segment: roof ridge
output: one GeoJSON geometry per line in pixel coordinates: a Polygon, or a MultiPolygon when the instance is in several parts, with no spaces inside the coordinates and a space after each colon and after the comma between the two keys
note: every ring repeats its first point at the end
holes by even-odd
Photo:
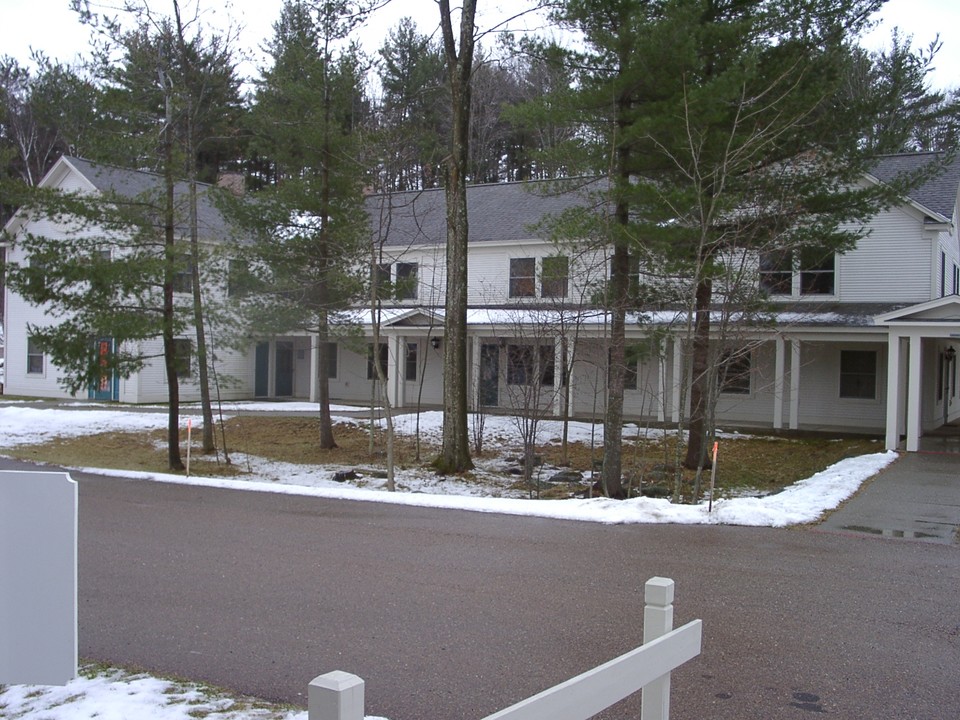
{"type": "MultiPolygon", "coordinates": [[[[124,167],[113,163],[107,162],[96,161],[77,156],[67,155],[63,155],[62,158],[71,163],[78,162],[83,163],[93,168],[101,168],[107,170],[153,177],[162,180],[165,175],[154,171],[135,168],[124,167]]],[[[215,187],[214,184],[198,180],[196,184],[209,188],[215,187]]],[[[188,182],[188,179],[177,179],[175,183],[188,182]]]]}

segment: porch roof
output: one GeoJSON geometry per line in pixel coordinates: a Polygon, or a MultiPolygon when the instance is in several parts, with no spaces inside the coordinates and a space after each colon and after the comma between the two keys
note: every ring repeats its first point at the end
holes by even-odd
{"type": "Polygon", "coordinates": [[[926,302],[895,309],[884,313],[878,314],[874,319],[875,324],[888,327],[921,326],[960,326],[960,295],[950,295],[926,302]]]}
{"type": "MultiPolygon", "coordinates": [[[[877,326],[877,318],[910,309],[902,304],[870,304],[830,303],[805,306],[795,303],[789,306],[772,307],[765,311],[737,312],[715,308],[711,311],[711,322],[716,323],[723,321],[740,323],[752,328],[783,329],[787,327],[822,328],[868,328],[877,326]]],[[[600,327],[610,322],[610,313],[602,309],[587,307],[511,307],[470,307],[467,312],[467,326],[474,328],[490,327],[505,330],[540,326],[557,327],[576,325],[588,327],[600,327]]],[[[385,308],[380,311],[380,325],[385,328],[443,328],[445,309],[437,307],[411,307],[407,308],[385,308]]],[[[627,313],[627,327],[668,327],[686,322],[687,314],[686,310],[665,309],[653,311],[627,313]]],[[[370,310],[357,310],[350,313],[349,321],[364,326],[372,325],[370,310]]]]}

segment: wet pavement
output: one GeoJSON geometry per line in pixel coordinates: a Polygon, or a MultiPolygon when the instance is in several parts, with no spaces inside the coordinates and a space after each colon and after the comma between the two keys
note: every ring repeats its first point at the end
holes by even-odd
{"type": "Polygon", "coordinates": [[[940,544],[958,544],[960,540],[960,453],[928,451],[902,454],[900,458],[863,487],[858,494],[845,503],[820,524],[819,529],[829,531],[871,535],[887,538],[905,539],[940,544]]]}

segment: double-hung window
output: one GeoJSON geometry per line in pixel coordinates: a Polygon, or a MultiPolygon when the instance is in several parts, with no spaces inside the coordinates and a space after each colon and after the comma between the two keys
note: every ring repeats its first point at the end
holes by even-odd
{"type": "Polygon", "coordinates": [[[322,354],[321,361],[325,363],[327,372],[327,379],[337,379],[338,373],[338,347],[336,342],[325,342],[322,347],[322,354]]]}
{"type": "Polygon", "coordinates": [[[833,252],[817,248],[805,248],[796,253],[786,249],[761,253],[758,270],[760,288],[770,295],[794,295],[794,278],[798,275],[799,295],[833,295],[835,291],[836,257],[833,252]]]}
{"type": "Polygon", "coordinates": [[[193,275],[194,265],[192,257],[188,255],[180,255],[172,280],[173,291],[181,293],[193,293],[193,275]]]}
{"type": "Polygon", "coordinates": [[[555,359],[555,347],[552,345],[541,345],[539,348],[539,369],[540,385],[552,387],[555,383],[556,370],[555,359]]]}
{"type": "Polygon", "coordinates": [[[821,249],[806,249],[801,252],[800,281],[800,295],[833,295],[835,290],[835,255],[832,251],[826,252],[821,249]]]}
{"type": "Polygon", "coordinates": [[[416,381],[418,372],[418,344],[415,342],[406,343],[405,366],[405,381],[416,381]]]}
{"type": "Polygon", "coordinates": [[[516,386],[532,384],[534,375],[534,354],[533,347],[528,345],[508,345],[507,350],[507,384],[516,386]]]}
{"type": "Polygon", "coordinates": [[[512,258],[509,264],[509,298],[534,297],[536,286],[536,258],[512,258]]]}
{"type": "Polygon", "coordinates": [[[182,379],[190,377],[192,370],[193,353],[191,340],[187,338],[178,338],[174,340],[174,363],[178,377],[182,379]]]}
{"type": "Polygon", "coordinates": [[[717,384],[719,392],[725,394],[749,395],[751,391],[751,353],[747,350],[738,352],[728,350],[722,353],[717,368],[717,384]]]}
{"type": "Polygon", "coordinates": [[[418,293],[418,263],[398,262],[396,265],[396,270],[395,295],[397,300],[413,300],[417,299],[418,293]]]}
{"type": "MultiPolygon", "coordinates": [[[[381,370],[384,379],[388,379],[388,345],[385,343],[380,343],[378,351],[376,354],[378,364],[381,370]]],[[[368,344],[367,363],[367,379],[372,380],[379,379],[374,364],[374,344],[368,344]]]]}
{"type": "Polygon", "coordinates": [[[30,336],[27,340],[27,374],[32,375],[44,375],[44,353],[38,342],[30,336]]]}
{"type": "Polygon", "coordinates": [[[765,292],[772,295],[788,295],[792,294],[793,270],[793,254],[788,249],[761,253],[759,269],[760,285],[765,292]]]}
{"type": "MultiPolygon", "coordinates": [[[[636,390],[638,387],[638,368],[642,353],[641,347],[636,345],[627,345],[624,350],[624,365],[623,369],[624,377],[624,390],[636,390]]],[[[608,375],[613,366],[612,349],[608,353],[608,375]]]]}
{"type": "Polygon", "coordinates": [[[860,350],[841,350],[840,357],[839,397],[854,399],[877,399],[877,352],[860,350]]]}
{"type": "Polygon", "coordinates": [[[565,256],[550,256],[542,258],[541,297],[546,298],[565,298],[568,294],[569,266],[569,258],[565,256]]]}

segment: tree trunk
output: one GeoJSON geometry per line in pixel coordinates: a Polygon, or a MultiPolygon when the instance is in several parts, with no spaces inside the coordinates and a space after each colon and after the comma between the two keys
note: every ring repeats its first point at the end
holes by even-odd
{"type": "Polygon", "coordinates": [[[198,230],[196,163],[192,138],[192,121],[188,130],[188,156],[190,220],[190,241],[192,264],[193,315],[197,346],[197,358],[203,423],[202,434],[202,452],[211,453],[215,452],[214,427],[208,368],[208,356],[205,335],[205,327],[199,266],[200,257],[198,230]]]}
{"type": "Polygon", "coordinates": [[[622,482],[622,447],[623,399],[625,376],[625,319],[628,289],[629,252],[619,240],[615,245],[611,265],[610,298],[610,339],[606,404],[604,419],[604,447],[601,477],[602,486],[606,497],[624,498],[622,482]]]}
{"type": "Polygon", "coordinates": [[[692,354],[692,373],[690,393],[691,408],[688,429],[688,442],[684,465],[688,470],[709,467],[706,451],[706,413],[709,401],[710,346],[709,342],[710,326],[710,303],[712,295],[712,281],[708,278],[703,278],[697,285],[695,303],[695,322],[692,354]]]}
{"type": "MultiPolygon", "coordinates": [[[[322,159],[320,181],[321,200],[320,217],[321,222],[318,246],[318,261],[320,269],[316,290],[319,310],[318,340],[324,344],[329,336],[328,316],[330,259],[329,254],[329,233],[331,198],[330,193],[330,181],[331,152],[330,141],[331,105],[332,101],[329,86],[329,53],[325,52],[323,68],[324,88],[323,107],[324,121],[322,159]]],[[[333,426],[330,411],[329,376],[325,363],[321,361],[318,376],[319,423],[319,443],[321,449],[333,449],[337,447],[333,431],[333,426]]],[[[321,354],[325,348],[321,343],[321,354]]]]}
{"type": "Polygon", "coordinates": [[[321,310],[318,331],[318,338],[320,357],[317,380],[318,384],[319,418],[319,444],[321,449],[333,449],[337,447],[334,435],[330,407],[329,378],[328,368],[326,362],[326,346],[329,342],[329,328],[327,320],[327,314],[325,310],[321,310]]]}
{"type": "MultiPolygon", "coordinates": [[[[197,144],[193,97],[193,88],[188,86],[186,94],[186,149],[187,173],[189,184],[189,218],[191,262],[191,280],[193,300],[193,314],[197,346],[197,358],[203,423],[202,432],[202,449],[204,453],[211,453],[215,451],[212,408],[208,372],[208,361],[199,266],[200,262],[197,202],[197,177],[196,160],[197,144]]],[[[176,23],[177,37],[180,53],[180,60],[189,67],[190,62],[184,39],[183,25],[181,19],[179,2],[174,0],[173,4],[176,23]]]]}
{"type": "Polygon", "coordinates": [[[470,85],[473,59],[476,0],[464,0],[461,13],[459,54],[454,40],[449,0],[440,0],[441,24],[452,99],[452,131],[450,152],[446,164],[447,247],[446,252],[447,263],[443,367],[444,377],[444,417],[441,452],[434,464],[440,473],[458,473],[472,468],[468,438],[467,415],[467,255],[468,223],[466,193],[466,171],[468,160],[471,93],[470,85]]]}
{"type": "MultiPolygon", "coordinates": [[[[168,95],[166,102],[166,125],[164,133],[164,174],[165,192],[164,215],[164,248],[165,254],[163,296],[163,345],[168,391],[168,424],[167,433],[169,469],[179,471],[184,469],[179,446],[179,384],[177,364],[176,345],[174,336],[175,316],[173,281],[176,260],[174,244],[175,240],[175,187],[173,171],[172,102],[168,95]]],[[[166,86],[165,77],[161,73],[161,82],[166,86]]]]}

